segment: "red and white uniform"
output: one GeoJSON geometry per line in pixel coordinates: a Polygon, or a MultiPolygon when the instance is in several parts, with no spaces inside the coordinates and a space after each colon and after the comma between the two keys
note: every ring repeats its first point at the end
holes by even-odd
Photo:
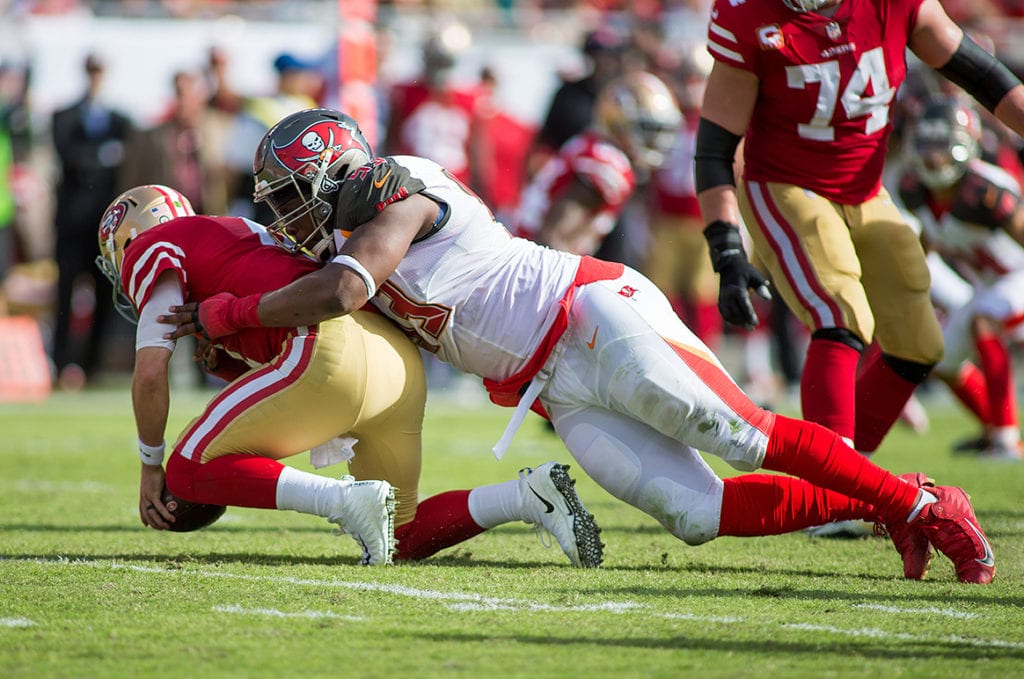
{"type": "Polygon", "coordinates": [[[778,182],[796,185],[843,204],[857,204],[875,195],[880,189],[887,140],[891,130],[890,105],[906,74],[905,49],[921,0],[844,0],[831,18],[814,12],[797,13],[787,8],[780,0],[715,0],[708,32],[708,50],[717,61],[752,73],[760,79],[759,98],[744,142],[744,177],[750,181],[778,182]]]}
{"type": "MultiPolygon", "coordinates": [[[[243,296],[284,285],[318,268],[317,262],[293,257],[279,245],[263,226],[246,219],[230,217],[189,216],[179,218],[144,231],[132,240],[125,252],[121,270],[122,288],[140,312],[148,301],[155,282],[164,271],[174,271],[186,295],[185,302],[200,301],[225,290],[243,296]]],[[[294,328],[242,329],[217,341],[230,354],[252,366],[268,362],[280,353],[283,341],[301,330],[294,328]]]]}
{"type": "MultiPolygon", "coordinates": [[[[764,458],[772,416],[749,401],[710,352],[676,316],[664,295],[645,277],[629,267],[549,249],[525,239],[513,238],[477,198],[451,179],[441,167],[426,159],[400,156],[375,160],[352,174],[342,186],[338,204],[340,228],[354,230],[393,201],[418,192],[440,203],[444,212],[433,232],[413,243],[393,275],[382,286],[372,302],[424,346],[462,370],[484,377],[496,403],[534,405],[535,396],[576,460],[587,473],[611,493],[657,518],[674,534],[693,545],[717,536],[724,485],[697,453],[697,449],[717,454],[739,469],[756,469],[764,458]]],[[[334,233],[339,249],[346,237],[338,230],[334,233]]]]}
{"type": "Polygon", "coordinates": [[[637,184],[628,155],[592,130],[574,136],[564,144],[557,154],[548,159],[525,189],[511,229],[516,236],[536,240],[552,208],[575,179],[593,188],[601,198],[601,204],[593,210],[590,227],[599,236],[592,241],[597,243],[612,230],[618,217],[637,184]]]}
{"type": "Polygon", "coordinates": [[[900,183],[900,197],[905,208],[919,224],[925,238],[942,255],[974,286],[973,296],[965,305],[949,310],[944,332],[946,352],[936,369],[941,374],[955,372],[956,366],[968,358],[973,349],[971,322],[975,316],[984,315],[1002,321],[1008,334],[1016,334],[1024,325],[1024,248],[1002,228],[1013,216],[1021,203],[1021,189],[1010,173],[981,159],[969,162],[966,173],[958,184],[958,191],[949,204],[939,204],[911,172],[904,175],[900,183]]]}

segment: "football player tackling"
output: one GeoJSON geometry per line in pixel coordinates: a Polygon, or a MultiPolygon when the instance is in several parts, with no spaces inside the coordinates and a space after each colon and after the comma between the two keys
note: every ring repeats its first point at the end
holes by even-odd
{"type": "Polygon", "coordinates": [[[528,408],[544,413],[579,465],[611,494],[651,515],[680,540],[696,545],[717,537],[779,534],[837,519],[868,518],[883,521],[903,559],[905,576],[923,578],[931,555],[929,542],[953,561],[960,581],[987,584],[994,573],[994,558],[965,493],[960,488],[936,487],[922,474],[896,476],[872,464],[826,427],[770,413],[750,402],[703,343],[678,319],[664,295],[647,279],[627,266],[547,248],[509,234],[482,202],[431,160],[407,156],[374,158],[356,165],[346,153],[360,135],[354,120],[339,112],[320,109],[292,114],[269,131],[255,154],[256,198],[268,201],[280,217],[273,228],[325,255],[323,268],[267,294],[217,295],[199,304],[178,305],[162,319],[180,325],[169,337],[200,331],[215,339],[245,328],[303,325],[354,312],[369,300],[424,347],[462,370],[482,377],[495,402],[518,407],[495,452],[500,455],[528,408]],[[704,461],[698,450],[715,454],[745,473],[762,467],[790,475],[747,474],[722,480],[704,461]]]}
{"type": "Polygon", "coordinates": [[[261,225],[242,218],[195,215],[185,195],[164,186],[133,187],[110,204],[99,228],[100,268],[112,279],[127,317],[138,311],[137,349],[131,391],[142,459],[139,512],[144,525],[166,530],[174,517],[160,499],[164,483],[175,496],[197,503],[297,511],[326,518],[356,539],[362,548],[364,564],[389,564],[398,538],[397,559],[421,559],[502,523],[520,519],[551,531],[575,566],[599,566],[602,547],[595,522],[577,498],[565,466],[549,462],[504,483],[442,493],[420,502],[421,438],[426,388],[419,350],[381,314],[363,311],[321,323],[246,331],[221,338],[204,356],[204,364],[229,382],[181,433],[163,471],[164,435],[169,409],[168,365],[175,342],[162,337],[170,328],[155,318],[174,302],[203,299],[222,290],[244,295],[281,286],[320,267],[313,258],[289,254],[261,225]],[[346,459],[353,477],[331,478],[285,466],[281,461],[309,449],[316,467],[346,459]],[[343,435],[357,440],[344,445],[337,439],[343,435]]]}

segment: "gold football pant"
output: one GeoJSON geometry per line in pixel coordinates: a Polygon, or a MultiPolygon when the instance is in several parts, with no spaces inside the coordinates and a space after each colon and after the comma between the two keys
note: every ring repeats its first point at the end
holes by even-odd
{"type": "Polygon", "coordinates": [[[776,289],[793,312],[810,331],[826,328],[847,328],[868,344],[876,337],[884,353],[911,362],[932,366],[941,359],[943,350],[942,333],[929,297],[930,278],[923,249],[916,234],[906,223],[885,190],[860,205],[841,205],[794,185],[744,181],[739,192],[741,210],[753,244],[754,264],[768,272],[776,289]]]}
{"type": "Polygon", "coordinates": [[[225,387],[187,427],[174,447],[185,458],[205,462],[226,454],[245,453],[281,460],[309,449],[344,433],[359,440],[348,469],[358,479],[385,479],[398,489],[397,524],[408,522],[415,516],[421,467],[421,439],[426,393],[426,382],[418,349],[391,323],[376,313],[358,312],[322,323],[317,330],[288,339],[273,362],[249,371],[225,387]]]}

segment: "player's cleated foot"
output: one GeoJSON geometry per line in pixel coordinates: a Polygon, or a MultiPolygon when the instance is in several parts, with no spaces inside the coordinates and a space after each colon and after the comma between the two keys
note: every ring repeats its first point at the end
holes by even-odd
{"type": "Polygon", "coordinates": [[[328,521],[339,525],[339,534],[349,534],[360,546],[363,553],[361,563],[365,565],[383,565],[392,563],[396,545],[394,534],[395,490],[387,481],[363,480],[357,481],[351,476],[341,476],[340,500],[337,507],[328,517],[328,521]]]}
{"type": "Polygon", "coordinates": [[[807,528],[806,532],[809,537],[818,538],[857,539],[875,535],[873,524],[859,520],[842,520],[807,528]]]}
{"type": "MultiPolygon", "coordinates": [[[[933,550],[925,533],[916,522],[909,524],[903,521],[894,521],[889,525],[885,525],[880,521],[875,523],[874,531],[878,535],[888,535],[902,558],[904,567],[904,574],[907,579],[923,580],[927,574],[933,554],[933,550]]],[[[934,481],[922,473],[899,474],[899,478],[919,488],[925,488],[930,491],[934,486],[934,481]]]]}
{"type": "Polygon", "coordinates": [[[979,452],[978,457],[983,460],[988,460],[996,462],[1019,462],[1024,460],[1024,448],[1020,442],[1009,445],[994,443],[979,452]]]}
{"type": "Polygon", "coordinates": [[[984,433],[977,436],[964,439],[956,443],[953,447],[953,454],[974,454],[979,453],[992,445],[992,439],[984,433]]]}
{"type": "Polygon", "coordinates": [[[968,495],[961,488],[955,487],[938,486],[926,489],[937,498],[936,502],[926,505],[910,524],[921,529],[934,547],[953,562],[960,582],[975,584],[988,584],[994,576],[995,562],[992,547],[979,526],[968,495]]]}
{"type": "Polygon", "coordinates": [[[592,568],[600,566],[603,556],[603,544],[600,539],[600,530],[593,517],[583,505],[574,488],[575,482],[568,474],[569,466],[552,462],[548,462],[534,469],[528,467],[520,470],[520,488],[525,521],[536,526],[539,534],[542,529],[553,535],[566,555],[574,566],[592,568]]]}

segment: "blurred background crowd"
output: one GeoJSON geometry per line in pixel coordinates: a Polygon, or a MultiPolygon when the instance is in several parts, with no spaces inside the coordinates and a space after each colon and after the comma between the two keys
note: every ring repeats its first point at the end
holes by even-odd
{"type": "MultiPolygon", "coordinates": [[[[34,318],[44,345],[49,379],[56,388],[75,390],[129,373],[134,350],[132,326],[112,312],[110,287],[94,266],[97,223],[108,203],[125,187],[162,182],[180,189],[203,213],[244,215],[267,224],[273,218],[252,204],[251,161],[258,141],[271,124],[290,112],[317,105],[339,106],[339,39],[348,29],[336,2],[193,0],[0,0],[0,316],[34,318]]],[[[591,124],[594,101],[603,84],[626,70],[649,70],[668,83],[684,116],[668,162],[641,183],[598,255],[635,265],[666,290],[683,319],[727,361],[754,397],[766,403],[796,392],[806,340],[783,304],[764,303],[762,328],[749,332],[723,328],[716,306],[717,279],[710,269],[692,182],[693,135],[710,60],[704,45],[711,0],[380,0],[373,23],[377,64],[374,91],[376,121],[362,121],[378,155],[409,153],[437,160],[478,193],[501,219],[515,209],[525,182],[562,143],[591,124]]],[[[1024,3],[1019,0],[945,0],[947,11],[1019,73],[1024,69],[1024,3]]],[[[900,94],[904,107],[937,85],[924,73],[900,94]]],[[[1012,168],[1022,154],[1016,139],[996,133],[994,141],[1012,168]]],[[[180,380],[201,380],[186,356],[181,362],[180,380]]],[[[433,366],[434,384],[444,384],[443,368],[433,366]]]]}

